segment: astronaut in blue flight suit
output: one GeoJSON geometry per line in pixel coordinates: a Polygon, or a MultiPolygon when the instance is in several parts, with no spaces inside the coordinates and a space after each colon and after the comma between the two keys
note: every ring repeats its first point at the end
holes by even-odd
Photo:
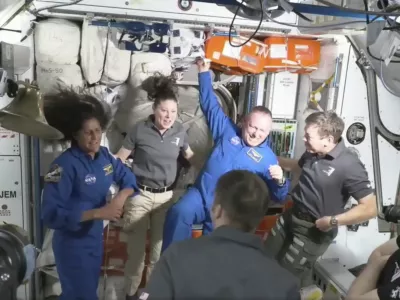
{"type": "Polygon", "coordinates": [[[164,227],[163,244],[163,251],[173,242],[191,238],[193,224],[203,224],[203,235],[212,232],[212,225],[210,215],[214,194],[215,185],[221,175],[229,171],[237,169],[247,170],[256,173],[264,179],[272,195],[272,199],[276,202],[285,202],[289,187],[289,180],[284,179],[282,168],[278,165],[278,161],[276,156],[267,144],[267,138],[272,127],[272,114],[266,107],[256,106],[244,119],[241,128],[232,122],[224,113],[213,91],[211,75],[209,71],[210,63],[199,59],[197,63],[199,71],[200,106],[207,120],[214,142],[214,148],[208,160],[205,164],[194,184],[178,202],[168,211],[164,227]]]}
{"type": "Polygon", "coordinates": [[[115,221],[120,218],[125,200],[138,190],[135,177],[132,172],[110,154],[107,148],[100,146],[102,133],[108,121],[108,117],[105,109],[98,100],[90,96],[77,94],[67,91],[62,91],[57,94],[44,96],[45,112],[49,124],[58,129],[65,135],[65,139],[71,141],[71,147],[61,154],[52,164],[50,170],[44,177],[45,184],[43,193],[42,214],[42,219],[45,226],[54,230],[53,247],[56,265],[61,285],[62,293],[59,300],[97,300],[97,289],[100,273],[103,251],[103,220],[115,221]],[[106,199],[110,186],[114,182],[119,186],[120,190],[114,198],[107,204],[106,199]]]}

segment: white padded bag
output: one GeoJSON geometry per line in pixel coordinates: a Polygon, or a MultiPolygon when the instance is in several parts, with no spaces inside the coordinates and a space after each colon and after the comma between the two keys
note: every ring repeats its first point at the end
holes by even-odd
{"type": "Polygon", "coordinates": [[[35,56],[37,64],[52,63],[64,65],[70,65],[77,64],[79,59],[79,53],[81,38],[81,33],[80,26],[74,22],[58,18],[56,19],[50,19],[39,22],[36,27],[34,35],[35,47],[35,56]]]}

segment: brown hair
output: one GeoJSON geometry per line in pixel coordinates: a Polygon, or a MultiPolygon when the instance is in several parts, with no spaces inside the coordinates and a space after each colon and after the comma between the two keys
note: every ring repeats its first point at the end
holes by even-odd
{"type": "Polygon", "coordinates": [[[344,130],[345,125],[343,120],[333,111],[326,112],[316,112],[311,114],[305,119],[306,125],[316,125],[319,129],[318,131],[321,137],[332,136],[334,139],[334,143],[337,143],[340,139],[344,130]]]}

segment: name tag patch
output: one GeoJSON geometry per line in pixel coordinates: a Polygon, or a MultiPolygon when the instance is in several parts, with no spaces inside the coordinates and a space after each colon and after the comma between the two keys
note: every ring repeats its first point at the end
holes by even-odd
{"type": "Polygon", "coordinates": [[[240,138],[237,136],[233,137],[232,137],[230,141],[232,143],[230,144],[237,145],[240,143],[240,138]]]}
{"type": "Polygon", "coordinates": [[[257,151],[252,148],[251,148],[247,151],[247,155],[251,158],[258,163],[262,160],[263,156],[257,152],[257,151]]]}
{"type": "Polygon", "coordinates": [[[85,179],[85,183],[88,185],[92,185],[96,183],[96,177],[94,175],[90,174],[86,175],[85,179]]]}
{"type": "Polygon", "coordinates": [[[112,164],[109,164],[103,167],[103,169],[104,171],[106,176],[112,174],[113,172],[113,168],[112,164]]]}

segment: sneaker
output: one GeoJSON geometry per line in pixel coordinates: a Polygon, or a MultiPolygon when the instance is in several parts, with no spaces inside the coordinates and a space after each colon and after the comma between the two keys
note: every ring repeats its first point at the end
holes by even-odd
{"type": "Polygon", "coordinates": [[[301,300],[321,300],[323,297],[323,292],[319,287],[315,285],[313,285],[300,289],[301,300]]]}

